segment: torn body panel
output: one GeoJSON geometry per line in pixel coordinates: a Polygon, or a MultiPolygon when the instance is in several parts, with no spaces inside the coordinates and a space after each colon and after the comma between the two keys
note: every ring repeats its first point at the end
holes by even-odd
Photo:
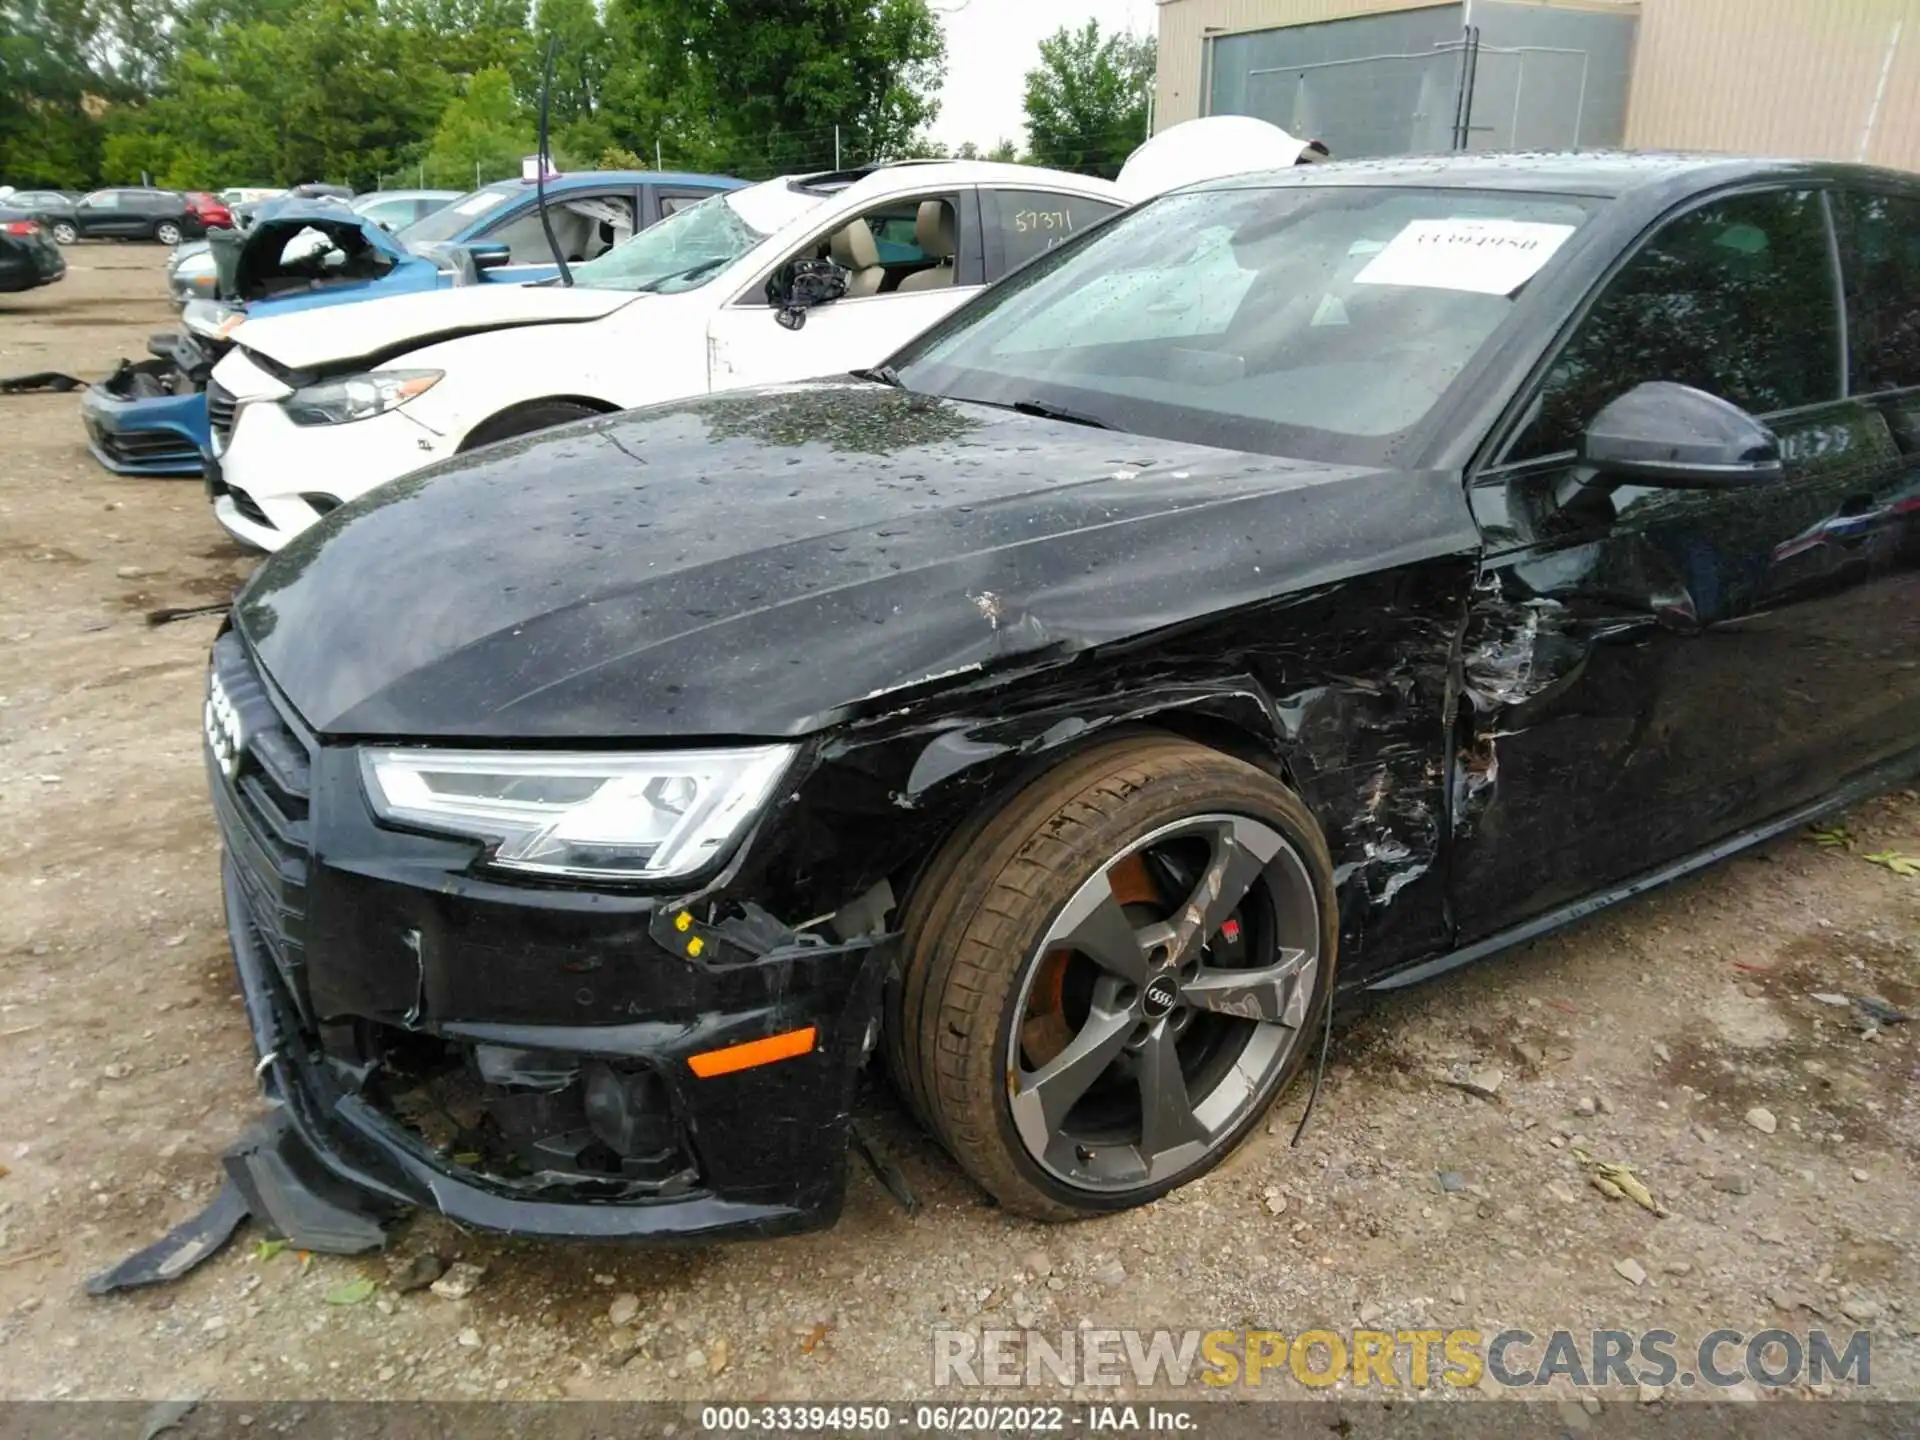
{"type": "Polygon", "coordinates": [[[1920,683],[1893,656],[1920,656],[1912,614],[1913,560],[1901,561],[1897,497],[1914,482],[1883,415],[1868,405],[1846,402],[1778,427],[1788,469],[1784,480],[1736,492],[1590,485],[1565,461],[1539,463],[1477,484],[1469,496],[1491,546],[1465,622],[1452,760],[1456,940],[1466,945],[1593,892],[1667,866],[1806,804],[1912,748],[1920,727],[1920,683]]]}

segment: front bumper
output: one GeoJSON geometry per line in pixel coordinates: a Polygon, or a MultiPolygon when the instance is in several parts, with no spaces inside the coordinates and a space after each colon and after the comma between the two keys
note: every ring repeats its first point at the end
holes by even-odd
{"type": "Polygon", "coordinates": [[[116,474],[189,477],[201,474],[201,457],[208,438],[207,408],[204,393],[139,397],[126,392],[127,376],[141,368],[170,368],[172,363],[153,360],[87,388],[81,399],[81,414],[91,452],[101,465],[116,474]]]}
{"type": "Polygon", "coordinates": [[[424,465],[452,447],[441,445],[440,438],[398,410],[345,425],[296,427],[273,399],[240,397],[233,405],[229,429],[216,424],[210,451],[218,458],[222,494],[233,496],[233,505],[215,504],[216,519],[241,542],[268,551],[278,550],[337,505],[358,497],[379,484],[424,465]]]}
{"type": "Polygon", "coordinates": [[[756,927],[714,929],[699,961],[673,948],[669,899],[500,884],[473,874],[471,845],[378,829],[360,796],[353,748],[317,744],[276,700],[231,632],[216,645],[215,663],[243,735],[232,779],[209,749],[208,775],[223,844],[227,923],[267,1095],[318,1165],[376,1202],[436,1209],[460,1223],[519,1235],[672,1241],[790,1232],[831,1224],[840,1211],[853,1090],[874,1038],[883,979],[895,956],[893,935],[839,943],[756,927]],[[580,1106],[596,1075],[618,1073],[624,1085],[644,1076],[646,1155],[608,1150],[606,1112],[580,1106]],[[696,1076],[690,1057],[810,1026],[817,1037],[809,1052],[730,1073],[696,1076]],[[402,1079],[423,1057],[448,1117],[472,1108],[480,1120],[451,1139],[423,1121],[402,1079]],[[582,1143],[581,1114],[596,1137],[582,1143]]]}

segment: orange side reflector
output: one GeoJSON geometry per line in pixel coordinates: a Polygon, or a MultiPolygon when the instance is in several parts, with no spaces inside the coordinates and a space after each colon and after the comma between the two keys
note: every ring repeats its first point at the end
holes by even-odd
{"type": "Polygon", "coordinates": [[[691,1056],[687,1062],[699,1078],[711,1078],[806,1054],[815,1048],[816,1028],[809,1026],[800,1029],[691,1056]]]}

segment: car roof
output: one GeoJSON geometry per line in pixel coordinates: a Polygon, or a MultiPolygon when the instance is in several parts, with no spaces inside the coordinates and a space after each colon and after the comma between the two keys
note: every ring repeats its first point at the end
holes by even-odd
{"type": "Polygon", "coordinates": [[[816,195],[885,194],[907,184],[915,188],[949,186],[1005,185],[1029,188],[1038,185],[1121,198],[1112,182],[1083,174],[1015,163],[934,159],[902,161],[854,170],[831,171],[785,177],[790,189],[816,195]]]}
{"type": "Polygon", "coordinates": [[[1649,191],[1690,190],[1769,179],[1846,179],[1917,184],[1920,177],[1867,166],[1791,159],[1675,152],[1585,151],[1577,152],[1489,152],[1344,161],[1233,176],[1191,187],[1195,189],[1237,189],[1282,186],[1410,186],[1575,194],[1614,199],[1649,191]]]}
{"type": "MultiPolygon", "coordinates": [[[[546,186],[549,191],[585,185],[612,182],[633,184],[684,185],[726,189],[740,188],[749,183],[729,176],[683,172],[616,170],[596,170],[592,171],[564,172],[547,178],[546,186]]],[[[535,181],[513,177],[497,184],[523,184],[530,191],[534,189],[535,181]]]]}

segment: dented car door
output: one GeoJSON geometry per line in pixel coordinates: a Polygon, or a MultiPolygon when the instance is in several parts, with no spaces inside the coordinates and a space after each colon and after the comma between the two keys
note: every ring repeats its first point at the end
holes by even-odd
{"type": "Polygon", "coordinates": [[[1749,191],[1712,197],[1654,230],[1601,290],[1546,368],[1494,466],[1477,477],[1470,494],[1489,547],[1463,638],[1459,740],[1454,757],[1452,891],[1459,941],[1469,944],[1584,896],[1684,860],[1818,799],[1906,743],[1889,734],[1886,678],[1892,651],[1913,648],[1911,619],[1892,603],[1892,559],[1854,544],[1857,517],[1881,513],[1905,482],[1908,467],[1881,408],[1850,397],[1827,192],[1811,188],[1749,191]],[[1606,403],[1640,384],[1663,381],[1690,385],[1761,418],[1778,438],[1783,474],[1764,482],[1715,487],[1712,481],[1608,485],[1580,460],[1581,434],[1606,403]]]}

